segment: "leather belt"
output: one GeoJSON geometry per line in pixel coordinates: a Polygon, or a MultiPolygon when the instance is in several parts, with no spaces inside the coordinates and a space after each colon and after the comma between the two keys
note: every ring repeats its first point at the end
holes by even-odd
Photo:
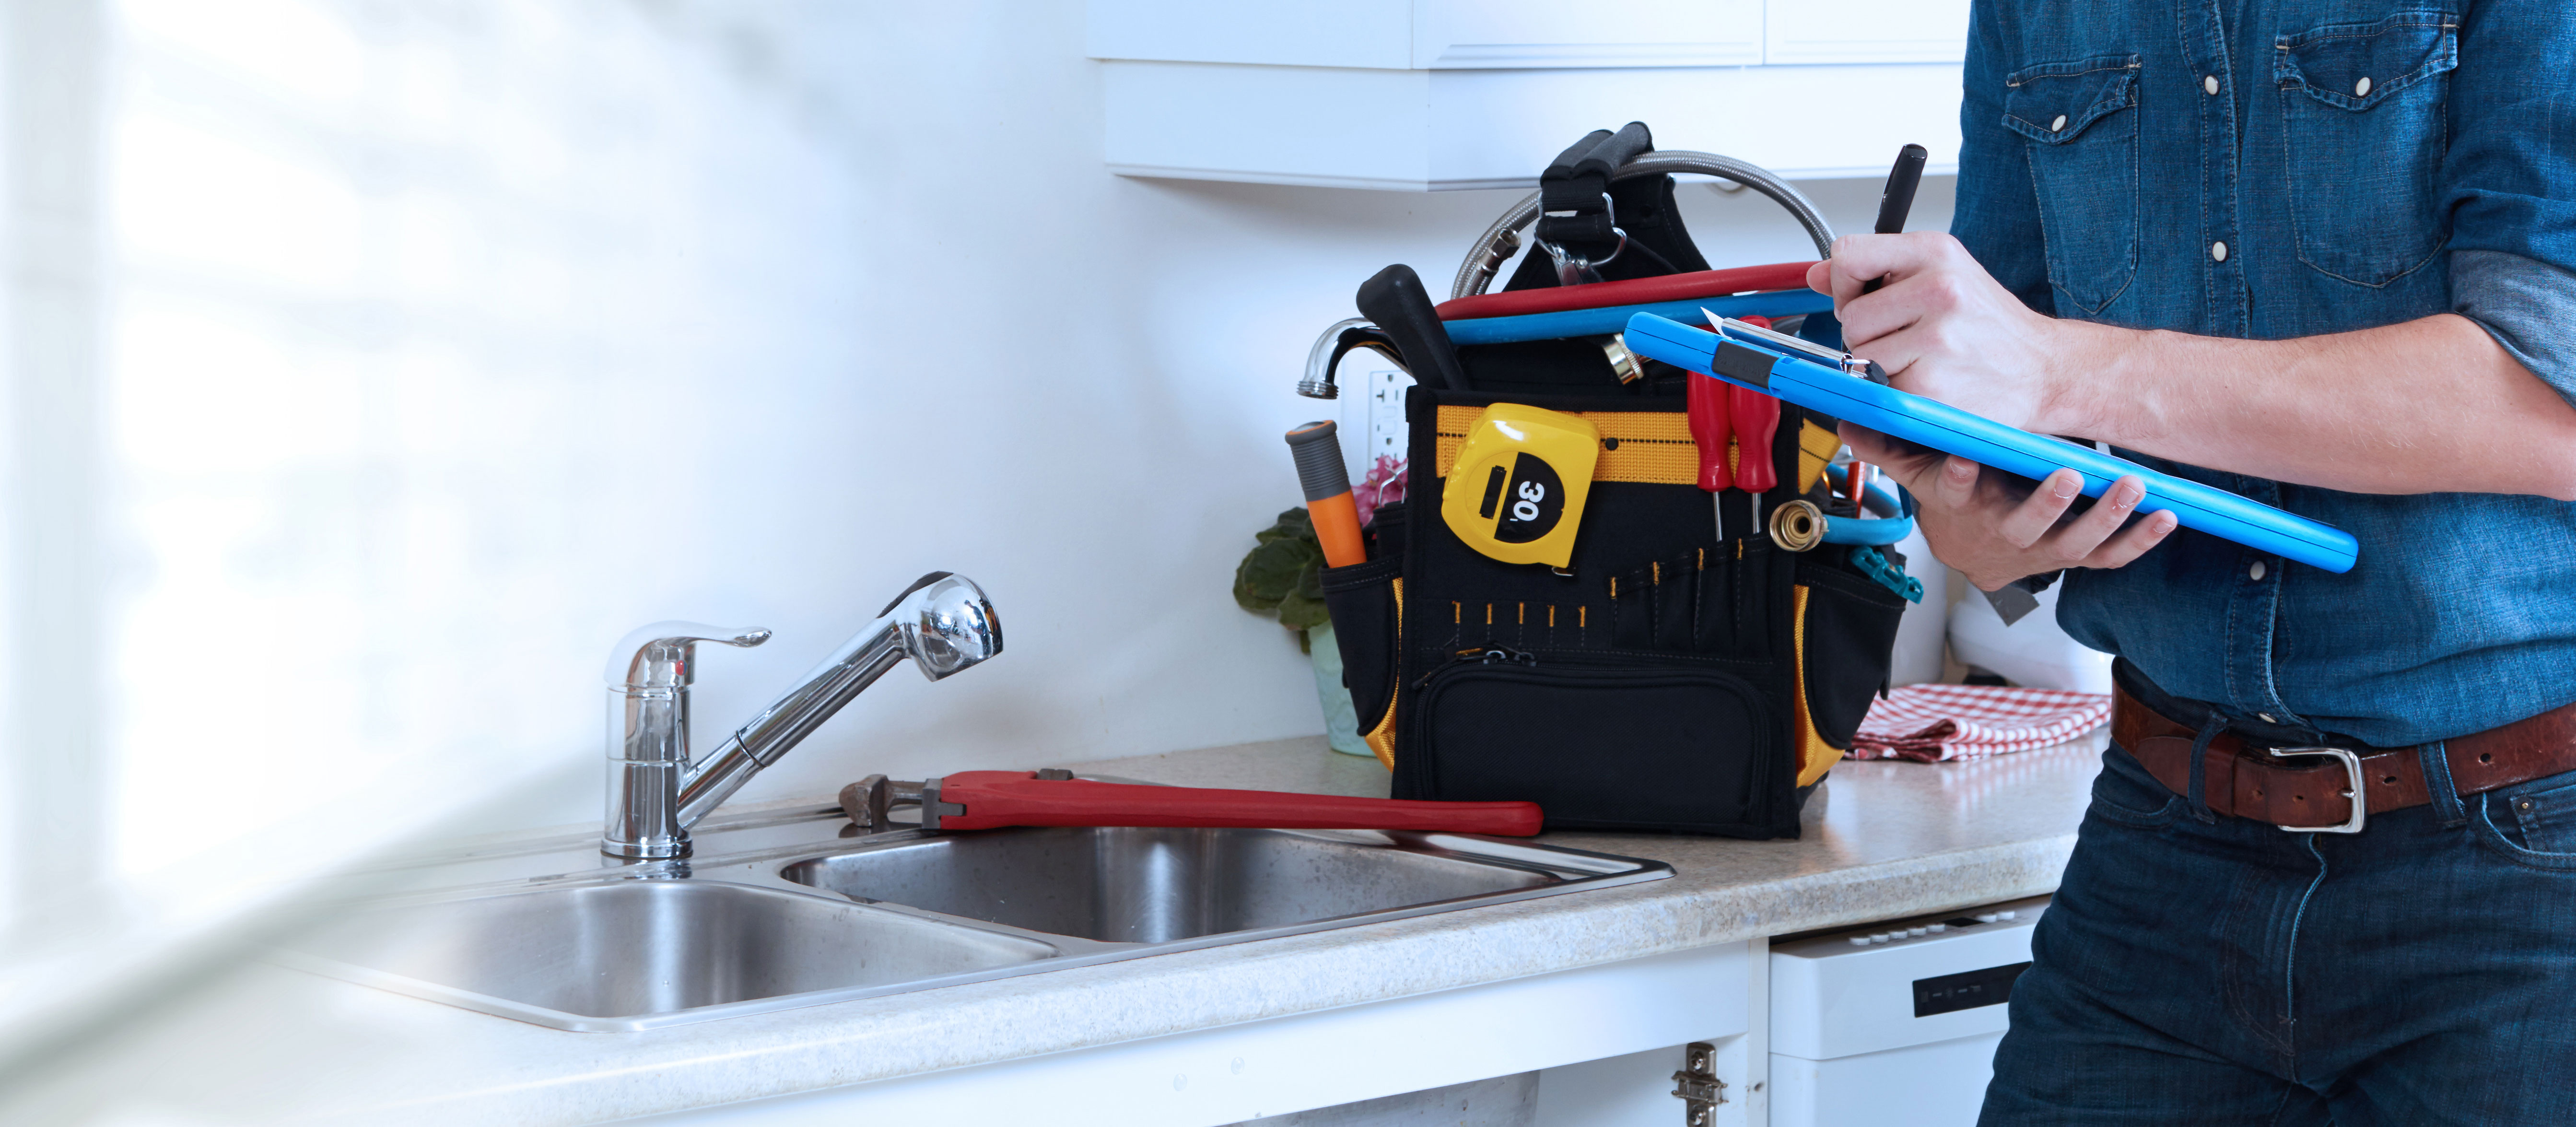
{"type": "MultiPolygon", "coordinates": [[[[2292,831],[2359,832],[2369,815],[2424,805],[2432,800],[2416,748],[2262,748],[2225,732],[2212,739],[2204,754],[2204,794],[2213,813],[2266,822],[2292,831]],[[2351,800],[2356,789],[2367,795],[2359,809],[2351,800]]],[[[2576,703],[2514,723],[2443,742],[2456,793],[2464,797],[2576,769],[2576,703]]],[[[2153,711],[2122,690],[2116,692],[2111,735],[2171,791],[2188,795],[2191,748],[2198,731],[2153,711]]]]}

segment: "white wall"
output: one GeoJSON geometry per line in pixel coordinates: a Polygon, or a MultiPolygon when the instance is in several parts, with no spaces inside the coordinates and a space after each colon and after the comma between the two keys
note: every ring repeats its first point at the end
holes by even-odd
{"type": "MultiPolygon", "coordinates": [[[[1413,195],[1115,178],[1101,167],[1097,64],[1084,59],[1081,3],[468,3],[437,9],[278,0],[206,10],[186,0],[110,4],[100,433],[103,634],[96,741],[114,779],[92,802],[129,921],[222,907],[243,882],[326,866],[426,826],[485,829],[596,818],[606,649],[631,626],[673,616],[777,630],[767,648],[706,653],[698,705],[703,743],[787,684],[921,571],[949,568],[985,585],[1007,629],[1003,657],[937,686],[899,669],[740,797],[826,794],[856,776],[1026,766],[1319,732],[1311,681],[1289,634],[1234,607],[1228,582],[1252,531],[1297,498],[1281,432],[1332,408],[1291,394],[1307,347],[1377,267],[1404,260],[1442,286],[1468,243],[1518,192],[1413,195]],[[220,851],[236,880],[206,885],[202,859],[220,851]],[[151,892],[194,872],[178,907],[151,892]]],[[[1811,256],[1795,226],[1759,196],[1684,189],[1707,256],[1722,266],[1811,256]]],[[[1876,182],[1807,184],[1841,230],[1866,229],[1876,182]]],[[[1796,128],[1796,108],[1637,106],[1636,115],[1681,134],[1693,113],[1775,113],[1796,128]]],[[[1916,226],[1947,225],[1946,179],[1926,183],[1916,226]]],[[[16,847],[64,854],[81,843],[59,836],[16,847]]]]}

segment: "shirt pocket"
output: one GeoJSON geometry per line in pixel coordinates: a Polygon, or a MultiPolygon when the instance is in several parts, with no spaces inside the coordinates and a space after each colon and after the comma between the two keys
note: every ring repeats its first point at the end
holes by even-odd
{"type": "Polygon", "coordinates": [[[2139,192],[2137,98],[2138,55],[2109,55],[2029,67],[2006,76],[2003,125],[2029,139],[2028,159],[2042,225],[2049,278],[2067,312],[2098,314],[2127,289],[2136,272],[2139,192]]]}
{"type": "Polygon", "coordinates": [[[2447,148],[2445,109],[2448,73],[2456,67],[2456,17],[2443,11],[2402,12],[2374,23],[2325,25],[2277,39],[2275,75],[2283,117],[2284,173],[2297,255],[2305,265],[2339,279],[2366,286],[2380,287],[2422,266],[2448,239],[2437,209],[2436,179],[2447,148]]]}

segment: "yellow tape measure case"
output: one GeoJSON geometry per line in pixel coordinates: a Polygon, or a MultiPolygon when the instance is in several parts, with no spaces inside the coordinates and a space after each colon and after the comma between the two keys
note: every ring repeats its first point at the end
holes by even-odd
{"type": "Polygon", "coordinates": [[[1441,515],[1452,532],[1479,553],[1502,562],[1564,568],[1570,561],[1599,451],[1599,429],[1582,417],[1515,403],[1495,403],[1472,423],[1442,490],[1441,515]]]}

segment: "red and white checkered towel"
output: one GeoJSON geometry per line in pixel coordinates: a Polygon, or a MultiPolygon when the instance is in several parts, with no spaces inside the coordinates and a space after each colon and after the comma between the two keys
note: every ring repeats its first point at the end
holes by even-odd
{"type": "Polygon", "coordinates": [[[1920,684],[1894,688],[1887,698],[1874,700],[1847,756],[1857,759],[1899,758],[1935,762],[1982,757],[2049,746],[2075,738],[2108,721],[2113,704],[2110,695],[2051,689],[1951,684],[1920,684]]]}

